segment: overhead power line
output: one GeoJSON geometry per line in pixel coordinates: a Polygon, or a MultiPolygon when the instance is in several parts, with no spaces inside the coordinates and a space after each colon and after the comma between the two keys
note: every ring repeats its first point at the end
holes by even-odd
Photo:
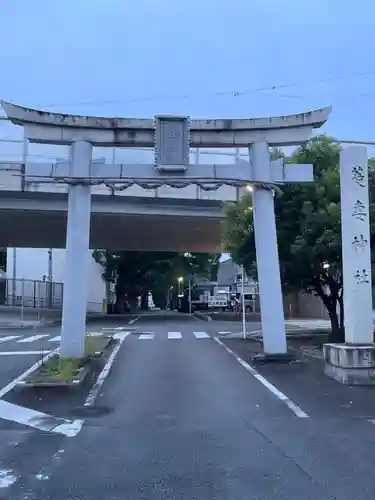
{"type": "MultiPolygon", "coordinates": [[[[152,101],[175,100],[181,100],[196,97],[226,97],[224,96],[240,97],[258,93],[271,92],[271,95],[280,90],[302,87],[308,85],[318,85],[338,81],[373,75],[375,70],[364,71],[331,76],[314,80],[310,79],[282,84],[244,89],[216,91],[200,92],[187,94],[165,95],[154,95],[139,97],[134,97],[125,99],[107,100],[93,100],[83,101],[40,104],[39,106],[43,108],[51,108],[65,106],[79,106],[104,105],[152,101]]],[[[304,99],[309,96],[297,95],[274,94],[278,97],[292,99],[304,99]]],[[[363,95],[370,95],[371,93],[363,93],[363,95]]]]}

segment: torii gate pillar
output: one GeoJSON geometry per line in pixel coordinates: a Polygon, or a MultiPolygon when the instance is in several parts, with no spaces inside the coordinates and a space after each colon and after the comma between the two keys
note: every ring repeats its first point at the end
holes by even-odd
{"type": "MultiPolygon", "coordinates": [[[[62,329],[60,348],[60,357],[81,357],[84,353],[84,347],[86,327],[86,314],[88,294],[89,266],[89,249],[91,206],[91,185],[77,184],[68,186],[68,208],[66,242],[66,260],[63,296],[62,329]]],[[[77,141],[70,144],[70,168],[72,177],[89,177],[91,172],[92,146],[88,141],[77,141]]]]}
{"type": "MultiPolygon", "coordinates": [[[[264,355],[269,357],[275,355],[285,357],[287,350],[281,281],[274,207],[274,194],[272,190],[267,188],[254,186],[252,195],[253,207],[253,220],[254,228],[260,301],[264,355]]],[[[249,152],[253,173],[256,178],[264,178],[265,182],[272,182],[271,164],[268,144],[264,142],[256,142],[249,146],[249,152]]]]}

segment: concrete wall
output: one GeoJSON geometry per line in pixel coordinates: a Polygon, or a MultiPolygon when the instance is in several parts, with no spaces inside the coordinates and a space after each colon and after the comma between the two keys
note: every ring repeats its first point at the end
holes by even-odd
{"type": "MultiPolygon", "coordinates": [[[[16,248],[16,280],[43,280],[44,275],[48,277],[49,267],[48,249],[16,248]]],[[[102,277],[102,267],[93,259],[91,249],[89,252],[90,264],[88,300],[88,311],[93,312],[100,312],[102,309],[102,303],[106,296],[106,287],[102,277]]],[[[65,261],[66,249],[52,249],[52,281],[63,283],[65,278],[65,261]]],[[[7,269],[6,274],[8,279],[14,279],[14,274],[13,270],[14,254],[12,248],[7,248],[7,269]]],[[[17,295],[21,294],[20,281],[17,285],[17,295]]]]}
{"type": "Polygon", "coordinates": [[[309,295],[302,292],[293,293],[284,297],[284,312],[286,318],[295,318],[299,317],[304,318],[325,319],[329,319],[327,311],[321,299],[313,295],[309,295]]]}

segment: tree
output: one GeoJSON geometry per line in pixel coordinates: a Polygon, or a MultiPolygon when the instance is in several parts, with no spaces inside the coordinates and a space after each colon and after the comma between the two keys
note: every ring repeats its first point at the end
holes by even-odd
{"type": "MultiPolygon", "coordinates": [[[[285,161],[293,163],[312,163],[314,167],[315,182],[310,184],[290,184],[283,186],[281,195],[275,198],[275,209],[278,239],[281,277],[284,291],[300,291],[320,297],[328,312],[332,329],[329,341],[339,342],[344,341],[344,321],[341,240],[339,166],[340,146],[330,138],[325,136],[318,136],[299,148],[285,161]]],[[[247,195],[239,204],[227,206],[226,239],[227,247],[234,261],[243,265],[248,273],[256,278],[256,266],[255,243],[252,220],[251,195],[247,195]]],[[[370,168],[369,175],[370,194],[371,238],[371,247],[375,248],[375,172],[370,168]]]]}
{"type": "Polygon", "coordinates": [[[115,283],[116,302],[115,307],[115,312],[123,312],[125,301],[134,307],[138,297],[142,296],[142,307],[147,308],[148,294],[151,290],[156,305],[162,307],[166,305],[168,289],[177,282],[177,277],[182,276],[185,280],[189,274],[196,274],[208,276],[216,275],[220,256],[207,253],[197,254],[169,252],[145,252],[125,251],[111,252],[103,250],[93,250],[93,257],[103,268],[103,279],[107,282],[115,283]]]}

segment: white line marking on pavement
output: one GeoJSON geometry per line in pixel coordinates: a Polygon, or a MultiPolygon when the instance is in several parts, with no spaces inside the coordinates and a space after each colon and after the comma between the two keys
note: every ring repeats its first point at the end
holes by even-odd
{"type": "Polygon", "coordinates": [[[27,337],[21,340],[18,340],[17,343],[30,343],[48,336],[48,334],[38,334],[40,335],[36,335],[28,337],[27,337]]]}
{"type": "Polygon", "coordinates": [[[129,321],[128,324],[132,324],[139,320],[141,317],[142,316],[138,316],[134,318],[129,321]]]}
{"type": "Polygon", "coordinates": [[[12,335],[10,336],[0,337],[0,343],[2,343],[8,341],[13,340],[20,337],[20,335],[12,335]]]}
{"type": "Polygon", "coordinates": [[[154,338],[155,334],[142,334],[139,336],[139,340],[152,340],[154,338]]]}
{"type": "MultiPolygon", "coordinates": [[[[5,352],[0,351],[0,356],[5,356],[24,355],[39,355],[42,353],[39,351],[3,351],[5,352]]],[[[49,350],[47,351],[43,351],[44,354],[46,354],[50,352],[49,350]]]]}
{"type": "Polygon", "coordinates": [[[40,365],[44,363],[51,357],[58,352],[58,349],[55,349],[44,356],[38,361],[30,367],[4,387],[0,390],[0,398],[1,398],[13,389],[18,383],[23,381],[27,376],[35,371],[40,365]]]}
{"type": "Polygon", "coordinates": [[[13,473],[14,472],[10,469],[0,469],[0,488],[7,488],[11,486],[12,484],[16,482],[17,478],[13,473]]]}
{"type": "Polygon", "coordinates": [[[181,339],[182,337],[181,333],[179,332],[168,332],[168,339],[181,339]]]}
{"type": "Polygon", "coordinates": [[[59,336],[56,336],[48,340],[50,342],[60,342],[61,340],[61,335],[57,335],[59,336]]]}
{"type": "Polygon", "coordinates": [[[63,454],[65,450],[61,448],[53,455],[51,460],[49,464],[41,469],[38,474],[34,477],[38,480],[43,481],[49,480],[52,474],[54,466],[55,466],[56,462],[60,460],[62,455],[63,454]]]}
{"type": "Polygon", "coordinates": [[[128,334],[122,333],[118,333],[116,338],[120,341],[118,343],[115,347],[98,377],[94,385],[90,391],[83,406],[90,406],[94,403],[97,396],[105,380],[108,376],[111,368],[116,356],[128,334]]]}
{"type": "MultiPolygon", "coordinates": [[[[59,418],[23,407],[12,404],[0,399],[0,418],[30,426],[42,430],[64,435],[68,437],[74,437],[81,430],[84,420],[77,420],[71,421],[59,418]],[[54,421],[54,426],[50,423],[54,421]],[[48,427],[48,422],[51,424],[48,427]]],[[[22,382],[25,378],[37,369],[51,357],[58,352],[58,347],[44,356],[21,374],[0,390],[0,398],[2,398],[18,384],[22,382]]]]}
{"type": "Polygon", "coordinates": [[[70,437],[75,436],[79,431],[82,425],[78,425],[80,421],[71,421],[50,415],[28,408],[16,405],[0,399],[0,418],[9,421],[14,422],[44,431],[58,433],[70,437]]]}
{"type": "Polygon", "coordinates": [[[234,357],[239,364],[249,372],[263,385],[274,395],[286,405],[297,417],[302,418],[309,418],[309,416],[297,405],[287,396],[278,389],[264,377],[260,374],[257,371],[241,358],[238,356],[219,339],[216,337],[213,339],[231,355],[234,357]]]}
{"type": "Polygon", "coordinates": [[[194,336],[198,339],[207,338],[209,338],[209,335],[205,332],[193,332],[194,336]]]}

